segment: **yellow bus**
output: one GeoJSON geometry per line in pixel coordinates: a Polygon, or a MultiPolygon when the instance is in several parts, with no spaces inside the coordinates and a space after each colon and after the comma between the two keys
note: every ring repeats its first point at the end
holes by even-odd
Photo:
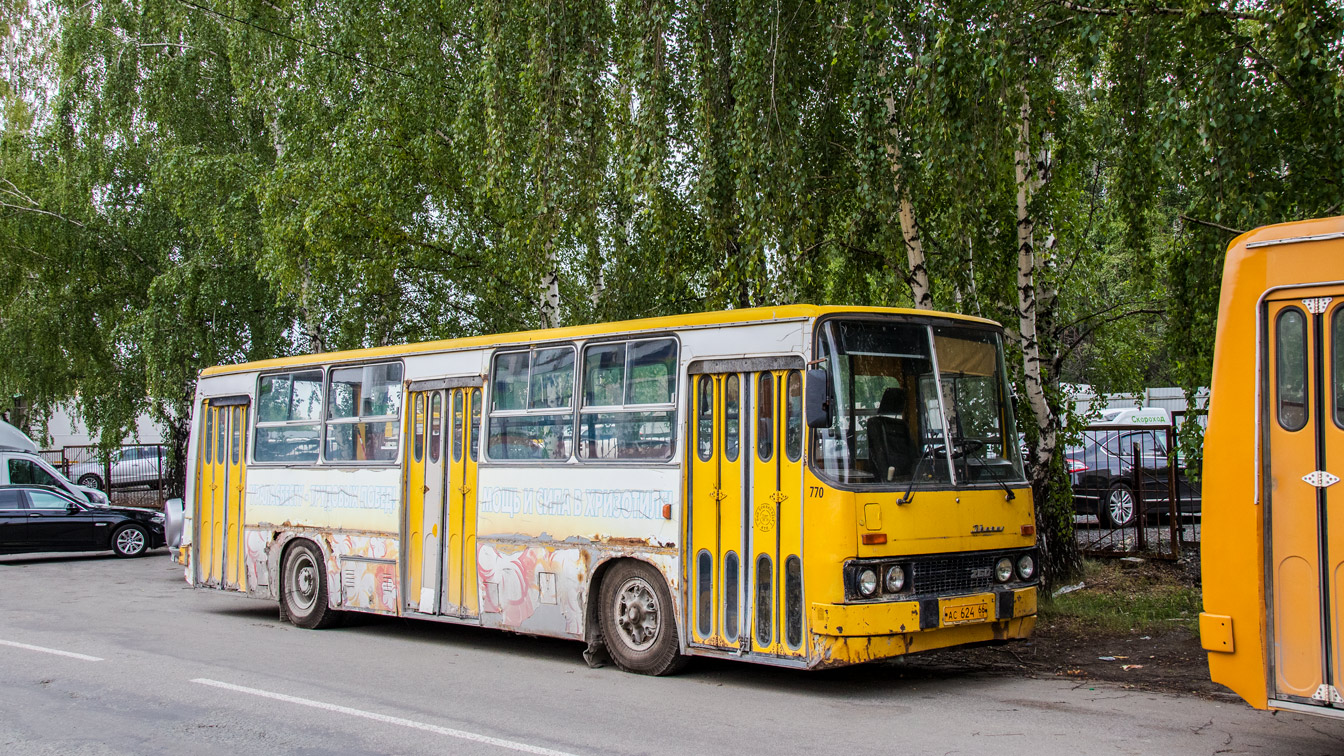
{"type": "Polygon", "coordinates": [[[282,617],[308,629],[332,625],[345,612],[370,612],[579,640],[628,671],[663,675],[691,656],[712,656],[807,668],[857,663],[948,646],[1026,638],[1034,626],[1038,586],[1034,511],[1021,460],[999,325],[977,318],[924,311],[799,305],[660,318],[294,357],[206,369],[198,381],[186,497],[190,519],[179,554],[191,585],[278,600],[282,617]]]}
{"type": "Polygon", "coordinates": [[[1237,237],[1228,248],[1223,275],[1205,450],[1202,549],[1204,609],[1199,629],[1213,680],[1228,687],[1254,706],[1344,717],[1344,486],[1336,486],[1344,472],[1344,216],[1264,227],[1237,237]]]}

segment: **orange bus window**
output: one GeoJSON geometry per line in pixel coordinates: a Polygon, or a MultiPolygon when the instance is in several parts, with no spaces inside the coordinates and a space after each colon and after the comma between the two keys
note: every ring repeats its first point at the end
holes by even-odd
{"type": "Polygon", "coordinates": [[[1280,313],[1276,326],[1276,378],[1277,394],[1276,401],[1278,421],[1283,428],[1290,431],[1301,430],[1307,423],[1306,376],[1306,322],[1303,313],[1295,308],[1289,308],[1280,313]]]}

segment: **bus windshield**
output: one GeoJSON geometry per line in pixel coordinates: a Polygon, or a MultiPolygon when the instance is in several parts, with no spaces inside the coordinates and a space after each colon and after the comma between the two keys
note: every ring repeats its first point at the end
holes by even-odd
{"type": "Polygon", "coordinates": [[[872,319],[827,321],[822,332],[820,355],[830,374],[831,426],[817,430],[813,455],[821,474],[837,482],[861,487],[1022,483],[1024,478],[999,334],[990,329],[962,326],[936,326],[872,319]]]}

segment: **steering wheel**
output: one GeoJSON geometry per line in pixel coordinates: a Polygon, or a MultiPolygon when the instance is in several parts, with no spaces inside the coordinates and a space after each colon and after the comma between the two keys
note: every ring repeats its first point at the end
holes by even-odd
{"type": "Polygon", "coordinates": [[[937,445],[931,448],[930,452],[932,456],[942,458],[948,457],[948,446],[951,446],[950,458],[955,460],[985,448],[985,442],[975,439],[962,438],[953,441],[950,445],[937,445]]]}

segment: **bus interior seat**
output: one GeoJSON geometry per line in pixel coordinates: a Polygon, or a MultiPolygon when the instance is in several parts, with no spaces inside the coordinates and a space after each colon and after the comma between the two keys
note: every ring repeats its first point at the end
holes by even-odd
{"type": "Polygon", "coordinates": [[[878,414],[868,420],[865,427],[868,437],[869,454],[876,476],[881,480],[888,481],[909,475],[913,456],[909,426],[904,418],[907,408],[907,391],[898,385],[885,389],[878,408],[878,414]]]}

